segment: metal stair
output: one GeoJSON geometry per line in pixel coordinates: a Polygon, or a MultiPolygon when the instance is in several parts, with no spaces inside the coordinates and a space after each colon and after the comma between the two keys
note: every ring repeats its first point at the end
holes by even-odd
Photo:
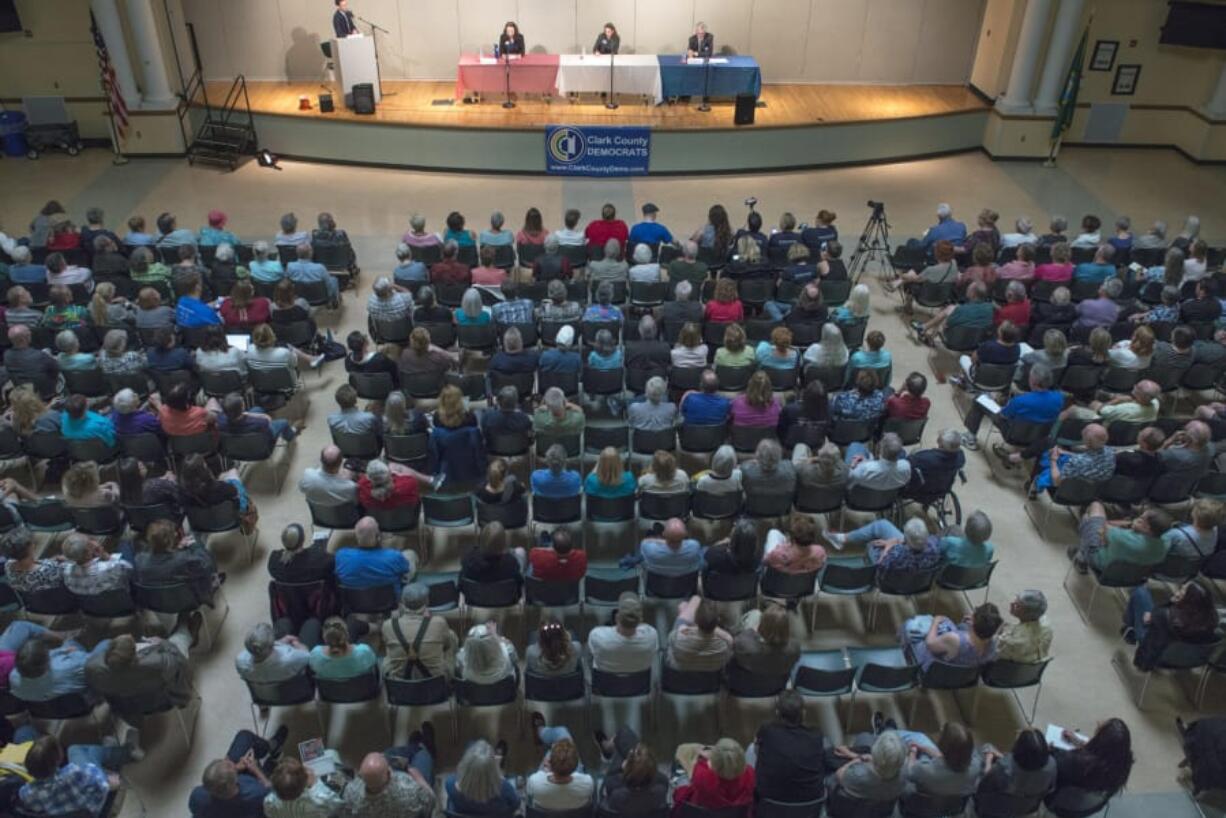
{"type": "Polygon", "coordinates": [[[241,74],[235,78],[220,106],[214,106],[209,99],[203,77],[194,30],[189,24],[188,28],[196,70],[186,83],[177,108],[178,118],[189,164],[202,163],[226,166],[233,172],[245,156],[255,156],[258,144],[245,76],[241,74]],[[204,120],[194,134],[189,137],[192,125],[190,116],[193,108],[204,110],[204,120]]]}

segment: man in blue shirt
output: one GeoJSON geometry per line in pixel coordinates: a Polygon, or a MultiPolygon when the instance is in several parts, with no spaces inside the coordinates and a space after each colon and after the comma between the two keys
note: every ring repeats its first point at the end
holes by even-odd
{"type": "Polygon", "coordinates": [[[549,447],[545,455],[546,468],[536,470],[532,472],[530,480],[533,497],[549,499],[558,499],[574,497],[581,492],[581,477],[577,471],[566,469],[566,448],[561,444],[555,443],[549,447]]]}
{"type": "Polygon", "coordinates": [[[174,328],[166,326],[157,328],[154,334],[154,345],[147,348],[146,353],[147,366],[150,370],[167,371],[192,370],[194,361],[190,350],[177,345],[174,328]]]}
{"type": "Polygon", "coordinates": [[[189,808],[192,818],[262,818],[264,814],[263,801],[272,789],[267,773],[277,762],[281,748],[288,734],[288,725],[281,725],[268,742],[249,731],[241,730],[233,740],[225,758],[215,760],[206,766],[202,778],[202,785],[193,789],[189,797],[189,808]]]}
{"type": "Polygon", "coordinates": [[[67,641],[54,649],[45,638],[27,639],[18,651],[14,667],[9,676],[9,689],[14,696],[22,701],[43,702],[68,694],[84,694],[89,691],[84,667],[93,654],[105,654],[110,640],[101,640],[91,653],[75,641],[67,641]]]}
{"type": "Polygon", "coordinates": [[[182,280],[184,294],[177,299],[175,310],[175,324],[181,328],[191,328],[219,324],[223,321],[214,309],[203,300],[203,280],[198,272],[190,272],[182,280]]]}
{"type": "Polygon", "coordinates": [[[45,266],[32,263],[32,256],[30,248],[23,245],[18,245],[11,254],[13,264],[9,267],[8,276],[12,284],[46,283],[47,272],[45,266]]]}
{"type": "MultiPolygon", "coordinates": [[[[1011,419],[1034,423],[1053,423],[1063,409],[1063,392],[1053,388],[1053,376],[1050,369],[1040,364],[1031,367],[1029,375],[1030,391],[1012,398],[1000,411],[990,414],[993,424],[1004,430],[1011,419]]],[[[977,434],[983,419],[989,412],[977,399],[972,405],[965,418],[965,424],[968,431],[962,438],[962,445],[973,451],[978,451],[977,434]]],[[[1003,459],[1009,456],[1008,450],[1002,448],[1000,455],[1003,459]]]]}
{"type": "Polygon", "coordinates": [[[1085,281],[1100,284],[1116,275],[1116,267],[1111,263],[1115,252],[1113,247],[1107,243],[1098,248],[1093,262],[1079,264],[1075,267],[1073,276],[1075,281],[1085,281]]]}
{"type": "Polygon", "coordinates": [[[683,396],[679,405],[685,424],[706,425],[726,424],[729,415],[731,400],[718,394],[719,388],[718,378],[713,370],[704,370],[701,382],[701,391],[689,391],[683,396]]]}
{"type": "Polygon", "coordinates": [[[329,298],[335,301],[339,298],[339,286],[335,278],[330,274],[325,266],[312,260],[313,251],[311,244],[304,242],[297,245],[296,252],[297,260],[289,263],[286,268],[286,274],[293,282],[325,282],[329,298]]]}
{"type": "Polygon", "coordinates": [[[949,204],[941,203],[937,209],[938,222],[927,230],[922,239],[922,246],[927,253],[936,242],[942,240],[948,240],[956,245],[960,244],[965,240],[967,233],[965,224],[953,219],[952,209],[949,204]]]}
{"type": "Polygon", "coordinates": [[[556,346],[546,349],[540,356],[538,366],[540,372],[577,373],[582,369],[582,363],[579,353],[570,348],[574,340],[575,331],[572,326],[567,325],[560,328],[555,339],[556,346]]]}
{"type": "Polygon", "coordinates": [[[398,597],[404,581],[413,579],[416,568],[416,556],[412,551],[405,552],[380,546],[380,530],[377,522],[372,517],[362,517],[355,526],[356,547],[339,548],[335,556],[335,571],[339,584],[344,587],[365,588],[393,585],[398,597]]]}
{"type": "Polygon", "coordinates": [[[687,537],[687,532],[684,522],[677,518],[673,518],[667,521],[661,534],[642,540],[638,554],[623,558],[620,563],[623,568],[629,568],[642,563],[648,572],[663,576],[678,577],[697,572],[701,569],[703,548],[698,541],[687,537]]]}
{"type": "Polygon", "coordinates": [[[674,239],[670,231],[664,226],[657,223],[659,208],[653,203],[648,202],[642,206],[643,221],[636,224],[630,231],[628,241],[628,246],[635,246],[641,243],[656,247],[662,243],[673,243],[674,239]]]}

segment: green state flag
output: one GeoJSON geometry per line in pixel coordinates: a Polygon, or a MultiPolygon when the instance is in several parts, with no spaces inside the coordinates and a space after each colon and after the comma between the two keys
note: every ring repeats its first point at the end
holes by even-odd
{"type": "Polygon", "coordinates": [[[1054,144],[1068,130],[1071,125],[1075,110],[1083,73],[1089,30],[1088,25],[1082,36],[1078,47],[1075,53],[1066,78],[1058,112],[1052,129],[1051,140],[1054,144]]]}

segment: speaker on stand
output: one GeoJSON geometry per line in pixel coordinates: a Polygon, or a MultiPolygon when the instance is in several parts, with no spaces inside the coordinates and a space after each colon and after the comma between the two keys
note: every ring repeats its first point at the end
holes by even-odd
{"type": "Polygon", "coordinates": [[[373,115],[376,110],[376,106],[374,92],[374,85],[370,83],[361,83],[353,86],[352,94],[353,100],[353,109],[356,114],[363,115],[373,115]]]}

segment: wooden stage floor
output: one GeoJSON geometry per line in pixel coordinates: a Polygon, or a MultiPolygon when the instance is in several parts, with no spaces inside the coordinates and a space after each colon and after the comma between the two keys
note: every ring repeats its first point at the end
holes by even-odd
{"type": "MultiPolygon", "coordinates": [[[[640,99],[623,98],[620,109],[608,111],[601,100],[590,95],[575,103],[560,98],[549,102],[536,98],[521,99],[515,109],[503,110],[500,96],[469,105],[454,100],[454,82],[387,81],[384,85],[386,93],[374,116],[359,116],[343,108],[334,87],[337,111],[323,115],[317,109],[317,96],[326,89],[320,83],[250,82],[248,87],[253,113],[424,127],[508,129],[533,129],[554,124],[597,125],[647,125],[660,130],[716,130],[733,128],[731,101],[713,101],[711,113],[698,113],[696,103],[654,106],[643,104],[640,99]],[[299,111],[299,96],[309,96],[312,107],[310,111],[299,111]]],[[[888,86],[876,85],[764,85],[753,127],[765,129],[941,116],[988,109],[988,105],[964,86],[942,85],[888,86]]],[[[208,97],[215,103],[224,98],[230,82],[208,82],[208,97]]]]}

